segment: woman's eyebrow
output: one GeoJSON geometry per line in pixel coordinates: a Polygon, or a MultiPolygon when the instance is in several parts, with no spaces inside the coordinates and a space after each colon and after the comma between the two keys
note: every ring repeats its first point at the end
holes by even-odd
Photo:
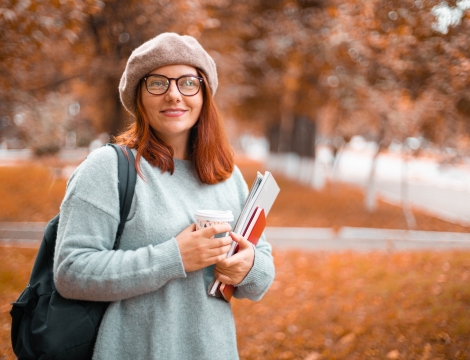
{"type": "MultiPolygon", "coordinates": [[[[183,76],[188,76],[199,77],[199,75],[191,74],[184,74],[176,78],[185,77],[183,76]]],[[[167,77],[166,75],[151,73],[145,76],[148,76],[155,75],[167,77]]]]}

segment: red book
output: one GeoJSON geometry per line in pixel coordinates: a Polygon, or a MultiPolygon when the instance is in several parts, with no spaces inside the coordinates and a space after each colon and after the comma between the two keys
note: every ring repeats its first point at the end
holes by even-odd
{"type": "MultiPolygon", "coordinates": [[[[280,189],[271,173],[267,170],[263,175],[258,172],[255,180],[251,188],[242,210],[235,225],[234,232],[243,236],[256,245],[266,225],[266,218],[280,190],[280,189]]],[[[214,277],[208,288],[208,295],[220,298],[229,301],[233,293],[234,289],[228,285],[224,285],[214,277]],[[221,291],[221,284],[223,292],[221,291]]],[[[234,254],[238,244],[234,240],[226,256],[229,257],[234,254]]]]}
{"type": "MultiPolygon", "coordinates": [[[[250,242],[256,246],[266,226],[266,219],[264,209],[260,208],[256,208],[256,209],[243,236],[250,242]]],[[[235,290],[235,286],[222,283],[219,286],[219,290],[221,295],[225,301],[230,302],[231,299],[235,290]]],[[[238,253],[238,244],[237,246],[234,253],[238,253]]]]}

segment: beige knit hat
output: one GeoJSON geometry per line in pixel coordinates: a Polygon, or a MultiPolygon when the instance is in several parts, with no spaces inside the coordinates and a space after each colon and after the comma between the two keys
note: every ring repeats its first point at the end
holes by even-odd
{"type": "Polygon", "coordinates": [[[120,81],[119,89],[121,101],[126,109],[135,117],[136,111],[136,91],[141,79],[151,71],[159,67],[175,64],[189,65],[199,69],[203,72],[206,77],[213,96],[214,96],[218,85],[218,80],[216,67],[215,63],[211,57],[203,48],[195,38],[185,35],[181,36],[175,33],[163,33],[146,42],[134,50],[128,59],[125,70],[120,81]]]}

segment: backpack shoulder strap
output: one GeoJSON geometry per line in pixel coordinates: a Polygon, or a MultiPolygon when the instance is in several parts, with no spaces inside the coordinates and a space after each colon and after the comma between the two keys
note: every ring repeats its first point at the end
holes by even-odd
{"type": "Polygon", "coordinates": [[[109,143],[105,145],[113,147],[117,153],[118,157],[118,183],[120,207],[120,223],[117,231],[113,250],[116,250],[119,246],[120,240],[127,218],[129,214],[134,194],[137,175],[135,167],[135,160],[134,155],[130,149],[123,145],[122,146],[109,143]]]}

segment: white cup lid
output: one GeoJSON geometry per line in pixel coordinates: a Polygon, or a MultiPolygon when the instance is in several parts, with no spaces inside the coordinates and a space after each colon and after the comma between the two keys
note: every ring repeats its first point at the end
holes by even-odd
{"type": "Polygon", "coordinates": [[[234,218],[231,210],[222,211],[216,210],[199,210],[195,212],[195,217],[214,221],[225,221],[230,222],[234,220],[234,218]]]}

